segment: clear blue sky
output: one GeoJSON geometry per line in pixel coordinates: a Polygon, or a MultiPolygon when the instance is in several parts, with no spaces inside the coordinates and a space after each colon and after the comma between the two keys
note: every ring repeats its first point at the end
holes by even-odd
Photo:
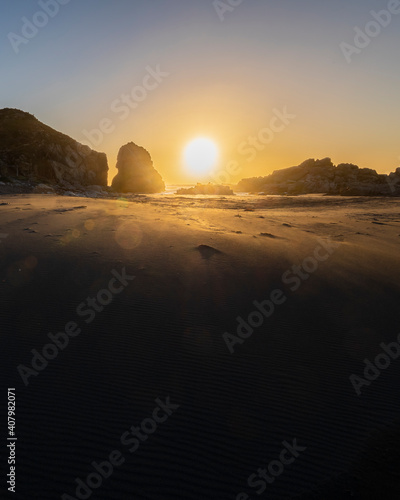
{"type": "Polygon", "coordinates": [[[168,183],[189,181],[181,160],[182,149],[191,138],[204,134],[216,141],[221,153],[218,168],[223,170],[232,159],[240,163],[240,174],[232,180],[269,173],[274,169],[297,164],[309,157],[331,156],[335,163],[346,161],[373,168],[382,173],[391,171],[400,165],[400,147],[398,135],[400,128],[400,69],[398,61],[400,43],[400,14],[393,15],[391,20],[367,46],[352,56],[349,64],[340,47],[341,41],[354,45],[355,25],[363,29],[373,19],[370,12],[388,8],[389,1],[363,0],[314,1],[308,0],[245,0],[238,6],[225,12],[222,22],[210,0],[70,0],[26,43],[18,44],[16,53],[9,39],[10,32],[22,37],[23,17],[41,22],[43,18],[35,14],[44,10],[37,1],[13,0],[2,3],[0,56],[1,60],[0,107],[16,107],[32,113],[43,122],[108,154],[112,177],[116,154],[120,146],[131,140],[147,148],[152,155],[156,166],[168,183]],[[142,84],[150,66],[156,71],[157,65],[168,75],[125,115],[111,110],[111,104],[142,84]],[[296,117],[267,144],[251,149],[248,141],[269,125],[275,110],[285,108],[296,117]],[[96,144],[88,140],[83,131],[97,129],[102,119],[107,119],[110,131],[96,144]],[[246,155],[238,151],[243,142],[254,152],[246,155]]]}

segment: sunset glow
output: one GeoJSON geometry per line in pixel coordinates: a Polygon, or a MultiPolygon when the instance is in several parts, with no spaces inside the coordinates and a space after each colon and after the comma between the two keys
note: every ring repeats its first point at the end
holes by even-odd
{"type": "Polygon", "coordinates": [[[190,172],[196,176],[202,176],[210,173],[217,161],[219,155],[217,145],[210,139],[201,137],[193,140],[185,147],[184,154],[184,160],[185,166],[190,172]]]}
{"type": "Polygon", "coordinates": [[[380,11],[373,0],[325,2],[221,2],[155,2],[88,0],[84,2],[64,2],[45,26],[29,28],[38,35],[23,39],[24,19],[32,23],[39,8],[38,2],[13,2],[0,22],[4,36],[4,52],[0,107],[15,107],[34,114],[39,120],[100,152],[107,153],[110,183],[117,172],[116,163],[119,147],[131,141],[144,147],[151,153],[154,164],[167,184],[184,184],[199,180],[212,181],[216,177],[223,179],[233,163],[238,165],[228,179],[235,184],[243,178],[265,176],[278,169],[297,165],[308,158],[331,157],[335,164],[347,162],[388,174],[398,166],[398,134],[400,119],[398,94],[399,70],[396,64],[399,16],[391,12],[379,23],[371,13],[372,9],[380,11]],[[193,158],[186,163],[182,156],[186,143],[203,134],[218,142],[218,164],[210,168],[211,157],[200,164],[193,158]],[[364,33],[373,25],[376,35],[359,34],[355,27],[364,33]],[[376,91],[384,84],[385,92],[376,91]]]}

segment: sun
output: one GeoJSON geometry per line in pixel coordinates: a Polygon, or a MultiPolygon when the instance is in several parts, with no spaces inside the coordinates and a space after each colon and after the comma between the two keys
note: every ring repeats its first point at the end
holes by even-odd
{"type": "Polygon", "coordinates": [[[185,167],[193,174],[198,175],[210,174],[218,159],[219,153],[216,143],[211,139],[204,137],[198,137],[187,144],[184,150],[183,154],[185,167]]]}

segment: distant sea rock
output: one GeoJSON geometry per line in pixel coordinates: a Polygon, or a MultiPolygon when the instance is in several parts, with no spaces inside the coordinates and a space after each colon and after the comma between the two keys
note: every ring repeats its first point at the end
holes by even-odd
{"type": "Polygon", "coordinates": [[[227,186],[219,185],[215,185],[210,183],[205,185],[206,184],[197,183],[196,187],[186,188],[182,188],[177,190],[176,194],[179,195],[234,195],[232,189],[227,186]]]}
{"type": "Polygon", "coordinates": [[[0,177],[5,180],[20,179],[35,183],[43,183],[58,186],[65,189],[76,188],[92,185],[107,186],[108,164],[106,154],[96,152],[65,135],[43,124],[31,114],[15,109],[0,109],[0,177]]]}
{"type": "Polygon", "coordinates": [[[154,167],[151,157],[147,150],[131,142],[120,148],[118,155],[116,167],[118,171],[112,182],[112,187],[113,191],[124,193],[157,193],[165,191],[165,184],[161,176],[154,167]]]}
{"type": "Polygon", "coordinates": [[[299,165],[275,171],[268,176],[243,179],[238,184],[236,190],[242,192],[258,193],[280,195],[295,195],[317,193],[321,193],[333,195],[364,196],[400,196],[400,168],[388,175],[384,174],[379,174],[374,170],[367,168],[361,168],[352,164],[344,163],[334,166],[330,158],[326,158],[319,160],[309,159],[299,165]]]}

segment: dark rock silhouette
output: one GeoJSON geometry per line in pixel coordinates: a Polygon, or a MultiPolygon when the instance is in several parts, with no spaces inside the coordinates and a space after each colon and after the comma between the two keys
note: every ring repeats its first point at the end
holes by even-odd
{"type": "Polygon", "coordinates": [[[205,185],[206,184],[197,183],[195,187],[187,188],[182,188],[176,191],[176,195],[199,195],[197,194],[206,195],[234,195],[232,189],[227,186],[219,185],[215,185],[210,183],[205,185]]]}
{"type": "Polygon", "coordinates": [[[43,124],[31,114],[15,109],[0,109],[0,175],[3,180],[19,179],[36,183],[45,183],[70,189],[91,185],[107,186],[108,164],[106,154],[96,152],[65,135],[43,124]]]}
{"type": "Polygon", "coordinates": [[[222,252],[212,247],[207,245],[202,244],[195,248],[199,251],[199,252],[202,258],[206,260],[209,260],[212,256],[220,254],[222,254],[222,252]]]}
{"type": "Polygon", "coordinates": [[[128,193],[128,192],[137,193],[157,193],[165,191],[165,184],[161,176],[154,167],[151,157],[147,150],[131,142],[120,148],[118,155],[116,168],[118,169],[118,173],[114,178],[112,182],[112,189],[117,192],[128,193]]]}
{"type": "Polygon", "coordinates": [[[283,195],[294,195],[316,193],[323,193],[333,195],[368,196],[378,196],[382,195],[395,196],[400,196],[400,168],[388,175],[384,174],[379,174],[374,170],[367,168],[361,168],[352,164],[344,163],[334,166],[330,158],[325,158],[320,160],[310,159],[297,166],[274,171],[270,176],[244,179],[239,182],[236,191],[245,192],[283,195]]]}

